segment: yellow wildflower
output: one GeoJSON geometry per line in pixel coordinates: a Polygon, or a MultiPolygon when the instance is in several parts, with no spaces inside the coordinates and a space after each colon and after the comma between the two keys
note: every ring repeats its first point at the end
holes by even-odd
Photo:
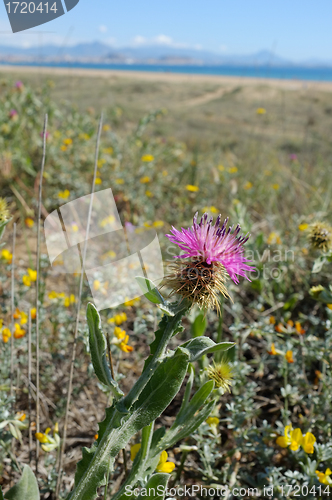
{"type": "Polygon", "coordinates": [[[5,249],[4,248],[1,252],[1,257],[5,260],[6,260],[8,264],[11,264],[12,260],[12,254],[9,250],[5,249]]]}
{"type": "Polygon", "coordinates": [[[276,183],[272,185],[272,188],[275,190],[279,190],[280,186],[278,183],[276,183]]]}
{"type": "MultiPolygon", "coordinates": [[[[122,340],[126,338],[126,331],[121,329],[119,326],[116,326],[114,329],[114,335],[118,338],[116,339],[122,340]]],[[[129,335],[128,338],[129,340],[129,335]]]]}
{"type": "Polygon", "coordinates": [[[221,165],[218,165],[219,172],[220,171],[224,171],[225,169],[225,167],[224,166],[220,164],[221,165]]]}
{"type": "Polygon", "coordinates": [[[149,197],[153,197],[153,193],[149,190],[146,190],[145,193],[146,196],[149,197]]]}
{"type": "Polygon", "coordinates": [[[71,138],[65,138],[63,141],[63,143],[67,146],[68,146],[72,145],[73,141],[71,138]]]}
{"type": "Polygon", "coordinates": [[[60,191],[58,194],[58,198],[65,200],[67,200],[68,199],[70,195],[70,191],[67,189],[63,191],[60,191]]]}
{"type": "Polygon", "coordinates": [[[60,148],[61,150],[62,151],[67,151],[67,146],[63,145],[62,144],[60,148]]]}
{"type": "Polygon", "coordinates": [[[278,244],[278,245],[282,244],[282,242],[279,235],[275,232],[271,232],[267,240],[267,244],[269,245],[274,244],[278,244]]]}
{"type": "Polygon", "coordinates": [[[145,184],[150,182],[151,178],[148,176],[143,176],[142,178],[141,176],[140,183],[145,184]]]}
{"type": "Polygon", "coordinates": [[[168,174],[168,171],[167,170],[163,170],[162,173],[162,174],[165,178],[168,174]]]}
{"type": "Polygon", "coordinates": [[[234,173],[238,172],[238,168],[235,166],[228,168],[228,172],[230,173],[234,173]]]}
{"type": "Polygon", "coordinates": [[[332,304],[327,304],[327,306],[331,311],[332,309],[332,304]]]}
{"type": "Polygon", "coordinates": [[[300,231],[305,231],[309,226],[309,224],[305,223],[303,223],[299,225],[298,228],[300,231]]]}
{"type": "Polygon", "coordinates": [[[111,130],[111,126],[108,124],[104,124],[103,127],[103,131],[107,131],[111,130]]]}
{"type": "Polygon", "coordinates": [[[304,335],[305,331],[302,327],[300,322],[298,321],[296,321],[295,324],[295,328],[298,334],[303,335],[304,335]]]}
{"type": "Polygon", "coordinates": [[[113,152],[114,151],[112,147],[108,147],[110,148],[104,148],[103,151],[104,154],[109,154],[110,156],[113,152]]]}
{"type": "Polygon", "coordinates": [[[157,472],[170,473],[174,470],[175,466],[176,465],[172,462],[167,462],[168,456],[167,452],[165,451],[163,451],[160,456],[160,459],[156,469],[157,472]]]}
{"type": "Polygon", "coordinates": [[[209,213],[216,214],[219,212],[217,208],[213,206],[206,206],[205,208],[204,206],[202,210],[205,214],[205,212],[209,213]]]}
{"type": "Polygon", "coordinates": [[[6,343],[8,342],[10,337],[11,337],[11,332],[9,328],[5,327],[2,331],[2,334],[3,342],[6,343]]]}
{"type": "Polygon", "coordinates": [[[219,419],[216,417],[209,417],[206,421],[206,423],[210,426],[217,426],[219,423],[219,419]]]}
{"type": "Polygon", "coordinates": [[[22,281],[25,286],[30,287],[31,285],[31,279],[30,281],[29,276],[25,275],[22,277],[22,281]]]}
{"type": "Polygon", "coordinates": [[[28,228],[32,228],[34,224],[34,220],[32,218],[28,217],[25,220],[25,224],[28,228]]]}
{"type": "Polygon", "coordinates": [[[125,335],[124,339],[123,339],[119,345],[120,349],[124,352],[127,353],[133,351],[133,347],[128,345],[127,346],[129,339],[129,335],[125,335]]]}
{"type": "Polygon", "coordinates": [[[58,448],[60,444],[60,439],[58,427],[58,425],[56,422],[53,433],[53,437],[49,435],[51,428],[47,428],[45,432],[45,433],[38,432],[36,433],[35,434],[36,439],[42,444],[42,448],[45,452],[49,452],[54,450],[58,448]]]}
{"type": "Polygon", "coordinates": [[[164,226],[164,222],[160,220],[158,220],[154,222],[153,225],[154,228],[160,228],[164,226]]]}
{"type": "Polygon", "coordinates": [[[128,307],[134,306],[134,305],[140,301],[140,299],[141,298],[137,297],[133,299],[131,299],[131,300],[126,297],[125,300],[124,305],[128,307]]]}
{"type": "Polygon", "coordinates": [[[127,316],[125,312],[117,314],[115,316],[108,319],[108,323],[114,323],[118,326],[120,325],[127,320],[127,316]]]}
{"type": "Polygon", "coordinates": [[[294,353],[290,350],[287,350],[286,355],[285,353],[285,358],[288,363],[294,363],[293,354],[294,353]]]}
{"type": "Polygon", "coordinates": [[[276,322],[275,317],[274,316],[270,316],[269,321],[270,324],[275,324],[276,322]]]}
{"type": "Polygon", "coordinates": [[[120,185],[124,184],[124,180],[121,178],[119,178],[115,180],[115,183],[119,185],[120,185]]]}
{"type": "Polygon", "coordinates": [[[24,337],[26,333],[27,332],[23,329],[21,327],[18,323],[15,323],[14,338],[17,339],[24,337]]]}
{"type": "Polygon", "coordinates": [[[31,319],[33,319],[31,320],[36,319],[36,308],[32,308],[31,311],[31,319]]]}
{"type": "Polygon", "coordinates": [[[199,187],[194,185],[188,184],[187,186],[186,184],[186,189],[190,192],[197,192],[199,191],[199,187]]]}
{"type": "Polygon", "coordinates": [[[270,351],[268,351],[268,354],[273,355],[277,355],[278,353],[275,348],[275,344],[273,343],[272,342],[270,351]]]}
{"type": "Polygon", "coordinates": [[[256,114],[261,115],[266,114],[266,109],[262,107],[260,107],[256,109],[256,114]]]}
{"type": "Polygon", "coordinates": [[[97,291],[100,289],[101,284],[99,280],[94,280],[93,284],[93,288],[96,292],[97,291]]]}
{"type": "Polygon", "coordinates": [[[332,485],[332,479],[328,476],[331,476],[332,472],[330,468],[327,468],[325,472],[326,473],[321,472],[317,470],[315,471],[318,479],[321,484],[328,485],[332,485]]]}
{"type": "Polygon", "coordinates": [[[141,157],[141,161],[146,162],[152,162],[154,160],[154,156],[150,154],[146,154],[141,157]]]}
{"type": "Polygon", "coordinates": [[[253,186],[252,182],[248,181],[244,186],[244,189],[247,190],[251,189],[253,186]]]}
{"type": "Polygon", "coordinates": [[[98,185],[102,184],[102,179],[100,177],[96,177],[95,184],[98,185]]]}
{"type": "Polygon", "coordinates": [[[297,427],[294,431],[291,425],[285,426],[284,436],[279,436],[276,441],[277,444],[282,447],[285,448],[289,446],[292,451],[297,451],[301,445],[306,453],[312,454],[314,450],[314,443],[316,442],[316,438],[312,433],[308,432],[303,436],[302,431],[297,427]]]}

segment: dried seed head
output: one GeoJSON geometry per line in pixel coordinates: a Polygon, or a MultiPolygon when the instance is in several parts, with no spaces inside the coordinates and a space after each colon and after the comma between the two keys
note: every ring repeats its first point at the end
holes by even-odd
{"type": "Polygon", "coordinates": [[[219,312],[220,310],[218,295],[220,293],[225,297],[229,297],[225,283],[228,277],[228,275],[223,265],[219,262],[213,262],[209,264],[201,260],[191,260],[172,262],[172,267],[173,273],[166,276],[163,285],[172,288],[171,295],[178,294],[184,299],[188,299],[192,304],[196,304],[202,308],[207,309],[216,307],[219,312]]]}
{"type": "Polygon", "coordinates": [[[207,374],[209,378],[215,382],[216,387],[221,388],[228,392],[231,392],[231,387],[233,379],[233,374],[232,369],[229,364],[226,360],[223,360],[218,363],[213,362],[212,366],[210,365],[207,369],[207,374]]]}
{"type": "Polygon", "coordinates": [[[310,226],[309,241],[312,247],[321,251],[326,252],[332,248],[332,228],[328,224],[320,222],[316,222],[310,226]]]}

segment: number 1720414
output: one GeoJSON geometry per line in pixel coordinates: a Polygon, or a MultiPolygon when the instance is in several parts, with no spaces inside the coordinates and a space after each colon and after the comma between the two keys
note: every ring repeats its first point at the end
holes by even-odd
{"type": "Polygon", "coordinates": [[[35,2],[32,1],[28,2],[23,2],[11,1],[6,4],[8,14],[15,13],[25,14],[29,14],[38,13],[43,14],[51,12],[56,13],[57,11],[57,6],[56,2],[52,3],[53,2],[38,2],[38,0],[35,2]]]}

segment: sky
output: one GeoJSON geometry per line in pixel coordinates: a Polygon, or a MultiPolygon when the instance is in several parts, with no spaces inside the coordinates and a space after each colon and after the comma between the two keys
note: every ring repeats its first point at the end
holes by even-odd
{"type": "Polygon", "coordinates": [[[20,33],[12,34],[4,3],[0,2],[0,45],[14,45],[27,46],[51,43],[72,45],[81,42],[100,41],[116,47],[155,44],[202,49],[225,54],[250,54],[263,50],[270,50],[282,57],[295,61],[303,61],[313,59],[332,61],[332,0],[277,0],[166,0],[162,1],[142,0],[80,0],[77,6],[60,18],[38,27],[20,33]]]}

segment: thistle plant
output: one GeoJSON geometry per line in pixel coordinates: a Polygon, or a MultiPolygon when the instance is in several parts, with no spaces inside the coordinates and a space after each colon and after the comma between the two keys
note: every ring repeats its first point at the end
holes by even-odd
{"type": "MultiPolygon", "coordinates": [[[[113,500],[128,499],[128,492],[139,483],[149,488],[167,485],[173,466],[167,459],[166,450],[193,433],[210,415],[220,394],[214,386],[229,390],[232,376],[225,362],[219,363],[208,370],[207,379],[192,396],[194,377],[193,364],[202,357],[215,352],[222,353],[234,346],[233,342],[216,343],[207,337],[201,336],[191,339],[173,350],[168,348],[171,339],[183,330],[182,319],[194,303],[206,309],[217,305],[218,293],[228,296],[225,283],[229,275],[238,284],[238,276],[244,276],[251,269],[243,255],[243,246],[249,236],[238,236],[240,231],[239,225],[233,233],[227,227],[227,220],[220,227],[220,215],[214,225],[206,213],[198,224],[195,215],[193,227],[181,233],[173,228],[173,236],[168,235],[169,239],[185,250],[187,254],[177,256],[188,273],[184,275],[177,271],[166,279],[166,283],[179,298],[173,302],[166,301],[152,282],[145,278],[137,278],[146,298],[164,313],[150,347],[150,354],[146,360],[141,375],[128,393],[124,394],[110,367],[107,357],[107,343],[98,311],[91,302],[87,307],[87,317],[91,358],[95,373],[100,382],[109,388],[112,395],[112,406],[105,409],[106,417],[99,425],[98,437],[91,449],[83,448],[83,456],[77,467],[74,488],[66,500],[93,500],[97,498],[99,488],[106,485],[105,498],[107,497],[107,479],[113,470],[115,460],[120,451],[141,431],[140,445],[132,449],[133,466],[113,500]],[[170,429],[162,427],[155,429],[155,421],[172,401],[179,391],[187,374],[189,374],[181,407],[170,429]],[[193,267],[200,273],[192,278],[193,267]]],[[[47,432],[36,437],[42,442],[51,442],[47,432]]],[[[39,497],[30,497],[34,500],[39,497]]]]}

